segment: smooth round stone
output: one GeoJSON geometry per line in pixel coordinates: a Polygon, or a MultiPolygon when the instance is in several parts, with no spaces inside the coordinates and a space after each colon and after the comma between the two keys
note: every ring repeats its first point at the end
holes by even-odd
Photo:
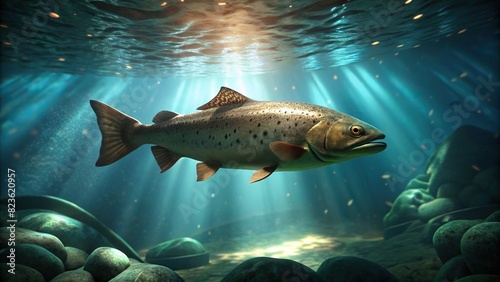
{"type": "Polygon", "coordinates": [[[456,199],[448,198],[437,198],[429,202],[422,204],[418,209],[418,216],[421,221],[426,222],[430,219],[443,214],[454,211],[458,209],[459,205],[458,201],[456,199]]]}
{"type": "Polygon", "coordinates": [[[460,192],[458,196],[458,198],[463,206],[469,207],[471,199],[475,197],[479,193],[483,192],[479,185],[475,184],[471,184],[464,187],[460,192]]]}
{"type": "Polygon", "coordinates": [[[461,278],[455,281],[456,282],[496,282],[500,281],[500,275],[484,274],[475,274],[477,275],[472,275],[461,278]]]}
{"type": "MultiPolygon", "coordinates": [[[[36,270],[41,273],[45,280],[49,281],[56,276],[64,271],[64,266],[61,260],[56,256],[46,249],[40,246],[32,244],[16,244],[15,249],[15,253],[16,265],[21,264],[27,266],[36,270]]],[[[2,262],[6,258],[9,253],[9,249],[4,249],[0,251],[0,257],[2,258],[2,262]]]]}
{"type": "Polygon", "coordinates": [[[477,194],[471,199],[469,203],[469,207],[476,207],[489,205],[494,203],[494,200],[490,194],[486,192],[482,192],[478,194],[477,194]]]}
{"type": "Polygon", "coordinates": [[[488,191],[491,185],[494,180],[498,180],[500,177],[500,167],[492,167],[490,168],[482,171],[477,174],[473,179],[473,183],[475,183],[479,185],[484,191],[488,191]]]}
{"type": "Polygon", "coordinates": [[[18,222],[18,226],[20,227],[54,235],[66,246],[70,246],[78,248],[87,252],[91,252],[99,246],[106,245],[106,240],[97,231],[83,223],[72,218],[60,214],[45,212],[38,213],[32,214],[23,218],[18,222]]]}
{"type": "Polygon", "coordinates": [[[498,210],[494,212],[488,216],[485,220],[485,222],[500,222],[500,210],[498,210]]]}
{"type": "Polygon", "coordinates": [[[7,271],[11,268],[6,264],[1,262],[0,267],[0,281],[7,282],[45,282],[43,275],[38,271],[30,267],[20,264],[16,263],[15,270],[15,274],[12,274],[7,271]]]}
{"type": "Polygon", "coordinates": [[[300,263],[287,259],[280,259],[265,257],[257,257],[245,261],[239,265],[224,277],[220,282],[231,282],[235,281],[256,282],[294,281],[300,281],[321,282],[325,281],[318,274],[308,267],[300,263]]]}
{"type": "Polygon", "coordinates": [[[205,253],[206,251],[202,244],[196,240],[191,238],[184,237],[167,241],[157,245],[148,250],[146,257],[146,262],[152,259],[163,258],[167,258],[183,256],[205,253]]]}
{"type": "Polygon", "coordinates": [[[122,252],[114,248],[108,247],[100,247],[93,251],[89,256],[84,266],[84,270],[90,272],[94,277],[96,281],[107,281],[113,278],[122,272],[130,266],[130,262],[127,256],[122,252]]]}
{"type": "Polygon", "coordinates": [[[379,265],[368,260],[356,257],[348,256],[340,256],[327,259],[318,268],[317,272],[326,282],[343,281],[352,281],[375,282],[379,281],[390,282],[397,282],[398,280],[388,271],[379,265]]]}
{"type": "Polygon", "coordinates": [[[437,191],[437,198],[457,198],[462,188],[462,186],[458,184],[454,183],[446,183],[439,186],[439,187],[437,191]]]}
{"type": "Polygon", "coordinates": [[[456,281],[458,279],[472,274],[465,263],[462,256],[458,255],[450,259],[445,263],[441,267],[435,277],[434,282],[452,281],[456,281]]]}
{"type": "Polygon", "coordinates": [[[66,270],[73,270],[84,266],[87,259],[89,255],[85,252],[79,249],[72,247],[65,247],[65,248],[67,252],[67,258],[64,264],[66,270]]]}
{"type": "Polygon", "coordinates": [[[450,259],[461,254],[461,250],[460,245],[463,234],[472,227],[478,224],[482,223],[482,220],[454,220],[443,225],[437,229],[433,236],[432,242],[441,261],[445,263],[450,259]]]}
{"type": "Polygon", "coordinates": [[[80,270],[73,270],[64,272],[60,274],[50,281],[51,282],[77,282],[75,281],[82,282],[94,282],[95,280],[91,273],[88,272],[84,270],[78,269],[80,270]]]}
{"type": "Polygon", "coordinates": [[[465,261],[472,273],[477,274],[493,274],[500,275],[500,222],[485,222],[474,226],[467,230],[463,236],[461,242],[461,251],[465,261]]]}
{"type": "MultiPolygon", "coordinates": [[[[15,232],[15,240],[16,244],[22,244],[24,243],[37,245],[43,247],[58,257],[62,261],[66,261],[67,254],[63,244],[56,236],[49,234],[35,231],[23,228],[16,227],[15,232]]],[[[10,234],[10,230],[6,227],[2,227],[0,230],[0,248],[8,248],[8,241],[10,234]]]]}
{"type": "Polygon", "coordinates": [[[184,280],[176,273],[172,270],[164,266],[151,264],[141,263],[134,263],[128,268],[112,279],[108,282],[119,282],[142,281],[152,281],[173,282],[184,282],[184,280]]]}

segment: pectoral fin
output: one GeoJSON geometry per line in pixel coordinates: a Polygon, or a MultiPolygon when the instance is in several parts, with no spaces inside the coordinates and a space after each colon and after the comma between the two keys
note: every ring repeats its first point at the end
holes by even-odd
{"type": "Polygon", "coordinates": [[[167,170],[175,164],[181,157],[174,153],[162,147],[158,146],[155,146],[151,147],[152,152],[161,170],[161,172],[163,172],[167,170]]]}
{"type": "Polygon", "coordinates": [[[256,171],[252,176],[249,183],[252,183],[263,180],[264,179],[271,175],[276,169],[278,166],[279,165],[275,165],[273,166],[265,167],[256,171]]]}
{"type": "Polygon", "coordinates": [[[269,146],[271,150],[280,160],[285,161],[291,161],[295,160],[299,158],[307,151],[305,148],[301,147],[285,142],[280,141],[276,141],[269,144],[269,146]]]}
{"type": "Polygon", "coordinates": [[[197,171],[197,181],[203,181],[208,179],[213,176],[222,165],[218,162],[200,162],[202,163],[198,163],[196,167],[197,171]]]}

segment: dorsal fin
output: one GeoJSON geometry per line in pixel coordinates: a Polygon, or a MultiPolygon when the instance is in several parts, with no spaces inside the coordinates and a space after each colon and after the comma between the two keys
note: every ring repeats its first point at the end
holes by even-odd
{"type": "Polygon", "coordinates": [[[204,110],[217,107],[234,104],[239,104],[243,103],[247,101],[251,101],[253,100],[249,98],[236,91],[226,87],[221,87],[221,88],[217,95],[212,100],[205,104],[197,108],[199,110],[204,110]]]}
{"type": "Polygon", "coordinates": [[[159,111],[161,112],[157,113],[153,119],[153,122],[156,123],[163,122],[171,119],[179,114],[174,112],[168,111],[159,111]]]}

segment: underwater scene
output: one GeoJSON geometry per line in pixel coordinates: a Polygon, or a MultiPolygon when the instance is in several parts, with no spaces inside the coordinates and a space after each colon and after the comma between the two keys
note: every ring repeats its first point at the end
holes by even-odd
{"type": "Polygon", "coordinates": [[[364,0],[274,1],[189,0],[11,1],[1,2],[1,133],[0,259],[1,281],[320,281],[500,281],[500,10],[493,0],[364,0]]]}

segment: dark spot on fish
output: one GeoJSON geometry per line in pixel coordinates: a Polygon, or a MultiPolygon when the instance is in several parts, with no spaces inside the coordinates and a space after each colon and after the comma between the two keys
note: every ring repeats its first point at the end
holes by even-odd
{"type": "Polygon", "coordinates": [[[299,126],[298,125],[297,121],[295,124],[295,127],[299,126]]]}
{"type": "Polygon", "coordinates": [[[197,130],[196,134],[199,135],[199,130],[197,130]]]}
{"type": "Polygon", "coordinates": [[[256,133],[255,135],[254,133],[253,138],[256,139],[257,137],[256,133]]]}
{"type": "Polygon", "coordinates": [[[249,134],[253,133],[252,132],[252,130],[249,130],[249,134]]]}
{"type": "Polygon", "coordinates": [[[280,125],[281,121],[277,121],[277,124],[280,125]]]}
{"type": "Polygon", "coordinates": [[[225,136],[225,139],[229,138],[228,137],[227,133],[225,136]]]}
{"type": "Polygon", "coordinates": [[[236,143],[238,143],[239,145],[240,141],[239,139],[238,139],[236,139],[236,143]]]}
{"type": "Polygon", "coordinates": [[[268,132],[266,131],[264,131],[263,134],[263,136],[267,136],[268,132]]]}
{"type": "Polygon", "coordinates": [[[221,142],[218,142],[218,145],[221,146],[221,142]]]}
{"type": "Polygon", "coordinates": [[[260,143],[261,144],[263,144],[263,140],[261,138],[260,143]]]}
{"type": "Polygon", "coordinates": [[[235,129],[234,128],[233,133],[236,133],[237,130],[235,129]]]}
{"type": "Polygon", "coordinates": [[[312,122],[314,125],[316,122],[315,118],[312,122]]]}
{"type": "Polygon", "coordinates": [[[251,123],[253,119],[251,117],[250,121],[251,123]]]}
{"type": "Polygon", "coordinates": [[[262,126],[260,125],[262,124],[258,123],[258,127],[262,126]]]}

